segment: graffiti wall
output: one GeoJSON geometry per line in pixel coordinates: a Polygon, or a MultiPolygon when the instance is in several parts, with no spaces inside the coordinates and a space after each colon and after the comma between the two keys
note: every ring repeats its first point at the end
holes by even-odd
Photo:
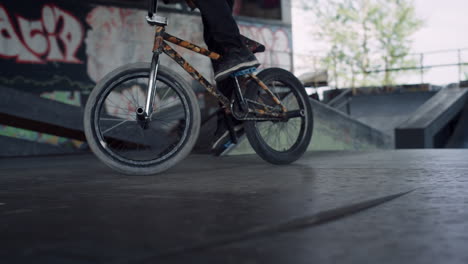
{"type": "MultiPolygon", "coordinates": [[[[86,39],[87,69],[88,76],[95,82],[116,66],[123,65],[129,62],[147,61],[151,59],[152,40],[154,29],[148,26],[144,19],[146,13],[142,10],[126,9],[111,7],[99,6],[91,10],[86,19],[87,24],[90,28],[87,33],[86,39]]],[[[263,67],[279,67],[291,69],[291,34],[289,29],[285,27],[263,25],[239,21],[239,26],[241,33],[266,45],[267,52],[257,55],[263,67]]],[[[193,15],[163,13],[160,14],[169,18],[169,25],[166,30],[171,34],[203,46],[202,25],[200,17],[193,15]]],[[[193,52],[177,47],[178,51],[204,75],[211,78],[212,72],[209,59],[193,52]]],[[[182,74],[185,73],[164,56],[163,64],[170,65],[182,74]]]]}
{"type": "MultiPolygon", "coordinates": [[[[148,26],[145,20],[146,10],[133,9],[74,1],[44,0],[29,1],[25,0],[3,0],[0,5],[0,87],[13,88],[45,98],[83,107],[86,102],[87,95],[98,81],[107,73],[119,66],[129,63],[150,60],[153,34],[154,29],[148,26]]],[[[266,45],[267,52],[257,55],[263,67],[282,67],[290,70],[292,66],[291,55],[291,32],[290,27],[238,21],[241,33],[266,45]]],[[[167,32],[203,46],[201,18],[196,14],[166,13],[160,14],[169,18],[167,32]]],[[[67,143],[66,139],[2,125],[0,120],[0,136],[14,137],[32,141],[38,141],[50,144],[67,143]]],[[[204,75],[209,79],[213,77],[210,60],[200,55],[178,48],[177,50],[204,75]]],[[[166,57],[162,63],[172,68],[189,80],[189,76],[166,57]]],[[[71,146],[80,146],[76,142],[72,142],[71,146]]]]}

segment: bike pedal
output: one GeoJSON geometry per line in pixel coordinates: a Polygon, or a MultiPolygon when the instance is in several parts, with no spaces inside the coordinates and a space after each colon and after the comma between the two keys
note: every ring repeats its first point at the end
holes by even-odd
{"type": "Polygon", "coordinates": [[[237,77],[246,75],[254,73],[257,69],[256,67],[253,67],[246,69],[232,73],[231,76],[232,77],[237,77]]]}

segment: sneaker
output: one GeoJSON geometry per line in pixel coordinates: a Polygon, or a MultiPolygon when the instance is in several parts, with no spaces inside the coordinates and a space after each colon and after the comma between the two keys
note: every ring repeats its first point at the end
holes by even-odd
{"type": "Polygon", "coordinates": [[[226,54],[214,65],[215,75],[215,79],[217,83],[229,77],[232,73],[254,67],[260,66],[260,64],[253,53],[248,50],[248,49],[244,47],[241,49],[235,49],[235,48],[228,50],[226,54]]]}
{"type": "MultiPolygon", "coordinates": [[[[234,143],[229,130],[226,124],[225,118],[232,118],[223,114],[223,117],[218,116],[218,125],[214,137],[211,150],[212,150],[212,153],[218,156],[222,154],[229,147],[234,144],[234,143]]],[[[234,131],[236,134],[238,140],[244,133],[244,127],[243,123],[234,124],[234,131]]]]}
{"type": "MultiPolygon", "coordinates": [[[[221,153],[232,144],[234,144],[234,143],[231,138],[230,132],[226,127],[224,131],[218,135],[215,134],[215,139],[212,145],[212,152],[215,153],[221,153]]],[[[233,127],[236,134],[237,139],[238,138],[243,135],[244,131],[244,127],[242,123],[233,127]]]]}
{"type": "Polygon", "coordinates": [[[245,46],[253,53],[260,53],[265,51],[266,49],[266,47],[262,44],[245,36],[241,35],[241,39],[245,46]]]}

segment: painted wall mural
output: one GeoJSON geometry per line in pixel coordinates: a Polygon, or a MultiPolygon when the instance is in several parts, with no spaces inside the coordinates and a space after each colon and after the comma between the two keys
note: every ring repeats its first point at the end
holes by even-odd
{"type": "Polygon", "coordinates": [[[4,58],[15,58],[15,63],[44,63],[53,61],[67,63],[83,63],[77,58],[76,54],[82,43],[84,35],[84,30],[82,25],[78,19],[72,14],[65,10],[53,5],[43,5],[41,12],[41,17],[37,20],[31,20],[16,14],[16,29],[10,16],[4,6],[0,7],[0,30],[2,33],[0,36],[0,55],[4,58]],[[59,42],[63,45],[63,50],[59,46],[59,42]],[[61,21],[61,27],[58,26],[61,21]]]}
{"type": "MultiPolygon", "coordinates": [[[[153,34],[153,29],[146,24],[144,10],[133,9],[60,0],[39,0],[35,1],[19,0],[4,0],[0,4],[0,95],[2,86],[16,89],[46,98],[81,107],[85,104],[87,96],[97,81],[107,73],[119,66],[129,63],[150,60],[153,34]]],[[[291,31],[290,27],[239,21],[241,33],[266,45],[267,52],[257,55],[263,67],[279,67],[292,69],[291,52],[291,31]]],[[[168,32],[174,35],[201,45],[203,44],[201,18],[195,14],[161,13],[169,18],[168,32]]],[[[63,144],[67,139],[52,136],[2,125],[0,121],[0,135],[53,144],[63,144]]],[[[209,59],[181,48],[176,49],[208,78],[212,80],[213,76],[209,59]]],[[[163,55],[162,63],[172,68],[189,80],[189,76],[170,60],[163,55]]],[[[80,146],[74,140],[72,146],[80,146]]]]}
{"type": "MultiPolygon", "coordinates": [[[[97,81],[117,66],[123,65],[130,62],[147,61],[151,59],[152,38],[154,29],[148,26],[144,19],[146,12],[139,10],[100,6],[95,8],[87,15],[86,22],[92,28],[87,32],[86,43],[86,51],[88,58],[87,68],[89,76],[93,81],[97,81]]],[[[279,67],[291,69],[291,34],[286,27],[270,26],[239,21],[239,25],[241,33],[266,45],[267,49],[265,53],[258,54],[258,58],[264,67],[279,67]]],[[[203,46],[202,26],[200,17],[188,15],[163,13],[160,14],[169,18],[169,25],[166,30],[171,34],[203,46]]],[[[182,48],[176,47],[177,51],[180,53],[206,76],[211,77],[212,73],[209,59],[182,48]]],[[[182,74],[185,73],[172,63],[163,56],[163,64],[169,65],[182,74]]]]}

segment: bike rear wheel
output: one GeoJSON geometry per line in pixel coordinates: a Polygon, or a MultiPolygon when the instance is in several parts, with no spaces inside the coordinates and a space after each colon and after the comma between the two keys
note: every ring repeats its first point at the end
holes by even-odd
{"type": "Polygon", "coordinates": [[[149,118],[147,124],[137,117],[137,109],[145,106],[148,88],[148,81],[150,73],[150,63],[137,63],[118,68],[104,77],[96,86],[91,93],[85,108],[84,119],[85,134],[90,148],[99,159],[110,167],[122,173],[134,175],[146,175],[159,173],[168,169],[186,157],[192,149],[198,137],[200,126],[200,113],[197,100],[193,91],[183,82],[181,77],[161,65],[157,74],[156,91],[153,106],[153,112],[148,114],[149,118]]]}
{"type": "MultiPolygon", "coordinates": [[[[307,149],[310,143],[313,131],[313,114],[311,104],[303,86],[299,80],[291,73],[285,70],[278,68],[270,68],[261,72],[257,75],[275,95],[288,110],[301,113],[301,115],[282,121],[245,121],[245,127],[246,135],[252,147],[261,158],[268,162],[279,165],[292,163],[301,157],[307,149]]],[[[275,108],[279,108],[270,95],[265,91],[254,81],[250,81],[246,89],[245,96],[246,99],[275,108]]]]}

